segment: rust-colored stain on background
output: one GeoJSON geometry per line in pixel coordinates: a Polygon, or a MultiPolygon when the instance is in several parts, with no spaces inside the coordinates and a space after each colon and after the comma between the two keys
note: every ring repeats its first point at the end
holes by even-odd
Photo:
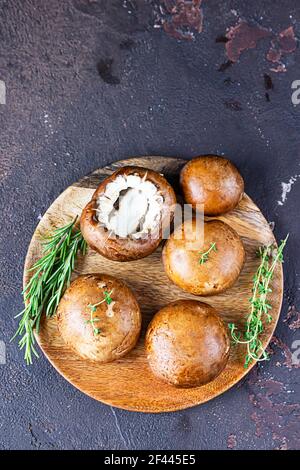
{"type": "Polygon", "coordinates": [[[181,39],[190,40],[194,39],[194,33],[198,33],[202,32],[203,18],[203,13],[201,8],[202,0],[194,0],[190,1],[180,0],[162,0],[160,3],[160,14],[156,26],[162,25],[165,32],[176,39],[181,39]]]}
{"type": "Polygon", "coordinates": [[[300,313],[296,308],[294,305],[292,306],[290,306],[285,319],[284,320],[285,324],[286,322],[290,330],[295,331],[300,328],[300,313]]]}
{"type": "Polygon", "coordinates": [[[260,26],[251,26],[246,22],[240,20],[237,25],[230,27],[226,35],[227,40],[225,44],[225,47],[228,59],[232,62],[236,62],[240,57],[241,53],[246,50],[256,47],[258,41],[271,35],[270,31],[260,26]]]}
{"type": "MultiPolygon", "coordinates": [[[[228,60],[220,66],[219,71],[223,71],[232,64],[238,61],[243,52],[256,47],[258,42],[263,39],[270,38],[270,44],[268,52],[266,54],[266,59],[274,65],[269,69],[273,72],[286,72],[286,66],[281,60],[283,56],[294,52],[297,46],[297,42],[294,31],[293,26],[288,27],[277,34],[274,33],[272,29],[268,29],[258,24],[251,24],[247,21],[243,19],[239,19],[235,25],[229,27],[225,35],[221,35],[216,38],[216,42],[224,44],[228,60]]],[[[179,40],[191,40],[195,39],[195,33],[201,33],[203,29],[203,19],[202,0],[161,0],[157,11],[155,11],[156,17],[154,27],[158,28],[162,27],[165,32],[170,36],[179,40]]]]}
{"type": "Polygon", "coordinates": [[[224,42],[227,56],[229,61],[233,63],[238,61],[242,52],[256,47],[259,40],[272,36],[270,48],[266,55],[267,60],[277,65],[270,68],[271,71],[276,72],[286,72],[286,66],[281,62],[281,58],[285,55],[292,53],[296,50],[297,44],[293,26],[291,26],[276,35],[271,31],[259,25],[250,25],[245,21],[239,20],[237,24],[229,28],[224,41],[217,40],[217,42],[224,42]]]}
{"type": "Polygon", "coordinates": [[[290,371],[293,368],[297,369],[300,368],[300,364],[294,362],[293,359],[293,354],[289,347],[281,339],[276,336],[273,336],[273,337],[268,348],[268,353],[272,355],[274,352],[274,346],[278,347],[281,351],[284,356],[285,359],[282,365],[286,366],[290,371]]]}
{"type": "Polygon", "coordinates": [[[276,37],[272,39],[270,48],[267,54],[267,60],[277,65],[269,69],[274,72],[282,72],[286,71],[286,66],[281,62],[282,56],[288,54],[292,53],[296,50],[297,44],[296,39],[293,27],[291,26],[286,29],[280,32],[276,37]]]}
{"type": "Polygon", "coordinates": [[[249,391],[249,399],[254,408],[250,416],[255,425],[255,433],[258,438],[270,432],[274,443],[274,448],[278,450],[284,450],[300,448],[300,430],[299,426],[300,410],[300,403],[287,403],[287,395],[292,392],[286,389],[284,383],[270,378],[264,378],[261,374],[260,366],[256,366],[250,374],[247,384],[249,391]]]}
{"type": "Polygon", "coordinates": [[[227,448],[230,449],[234,449],[237,445],[237,439],[235,434],[230,434],[227,439],[227,448]]]}

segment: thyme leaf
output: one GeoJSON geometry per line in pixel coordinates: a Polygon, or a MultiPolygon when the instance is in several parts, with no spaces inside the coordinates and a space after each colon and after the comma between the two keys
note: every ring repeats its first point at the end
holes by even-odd
{"type": "Polygon", "coordinates": [[[217,249],[216,242],[211,242],[210,244],[210,248],[205,252],[201,253],[201,256],[199,260],[199,264],[202,265],[208,261],[209,255],[211,251],[215,251],[216,253],[217,249]]]}
{"type": "Polygon", "coordinates": [[[268,300],[268,296],[272,291],[270,286],[277,263],[283,263],[283,251],[288,239],[288,234],[277,248],[272,245],[261,247],[258,251],[258,256],[262,259],[253,279],[252,295],[249,300],[250,304],[250,311],[246,321],[244,332],[240,333],[234,323],[229,323],[228,326],[234,344],[245,344],[247,348],[244,366],[246,369],[252,361],[263,361],[268,359],[268,355],[264,348],[261,340],[261,336],[264,331],[264,320],[268,323],[272,322],[272,317],[270,313],[272,306],[268,300]]]}
{"type": "Polygon", "coordinates": [[[100,319],[98,318],[93,318],[93,313],[95,313],[99,305],[105,302],[109,305],[111,304],[112,300],[111,296],[112,292],[112,290],[109,292],[105,290],[104,293],[104,298],[97,303],[93,304],[89,304],[88,306],[90,309],[90,320],[86,321],[92,325],[94,334],[95,336],[99,334],[100,334],[101,330],[100,328],[95,327],[94,323],[100,321],[100,319]]]}

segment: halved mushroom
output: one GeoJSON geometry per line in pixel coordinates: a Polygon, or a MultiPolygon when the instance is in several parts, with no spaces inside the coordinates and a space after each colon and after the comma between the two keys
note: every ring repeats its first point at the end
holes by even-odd
{"type": "Polygon", "coordinates": [[[163,232],[173,218],[176,201],[176,197],[173,189],[164,177],[152,170],[133,166],[126,166],[115,172],[98,186],[91,200],[83,210],[80,223],[83,236],[89,245],[106,258],[117,261],[127,261],[139,259],[149,255],[157,248],[162,238],[163,232]]]}
{"type": "Polygon", "coordinates": [[[109,362],[124,356],[135,346],[139,336],[141,327],[141,315],[138,303],[133,293],[125,283],[112,276],[105,274],[89,274],[77,277],[68,288],[60,301],[57,312],[59,330],[65,342],[82,358],[101,363],[109,362]]]}

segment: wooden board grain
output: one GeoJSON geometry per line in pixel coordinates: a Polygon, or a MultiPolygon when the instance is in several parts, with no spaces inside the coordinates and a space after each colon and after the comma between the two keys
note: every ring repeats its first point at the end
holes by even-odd
{"type": "MultiPolygon", "coordinates": [[[[43,321],[38,340],[40,347],[53,365],[66,379],[83,392],[104,403],[129,410],[145,412],[163,412],[179,410],[203,403],[223,393],[240,380],[250,369],[244,370],[245,348],[241,346],[231,348],[230,360],[226,368],[217,379],[207,385],[192,389],[178,389],[160,381],[152,374],[148,366],[144,350],[144,335],[146,327],[155,312],[168,303],[177,299],[195,298],[195,296],[187,294],[171,283],[163,271],[160,247],[157,251],[145,259],[124,263],[110,261],[91,250],[78,260],[73,277],[83,273],[104,272],[117,276],[126,282],[135,292],[141,307],[143,318],[143,331],[137,347],[125,357],[109,364],[99,365],[81,359],[65,345],[58,331],[56,317],[43,321]]],[[[239,279],[231,289],[220,295],[202,298],[196,297],[215,307],[226,322],[233,321],[241,325],[249,311],[249,299],[251,295],[252,279],[259,263],[256,252],[259,246],[275,242],[274,236],[267,222],[258,208],[248,196],[244,195],[243,199],[235,210],[219,218],[230,224],[241,235],[246,251],[246,262],[239,279]]],[[[82,209],[90,199],[96,186],[107,176],[121,166],[126,164],[147,167],[164,174],[177,192],[179,172],[185,161],[181,159],[161,157],[141,157],[117,162],[107,167],[97,170],[65,190],[49,208],[38,225],[29,247],[24,268],[24,285],[28,280],[27,270],[41,256],[41,237],[50,231],[67,223],[76,215],[80,215],[82,209]]],[[[282,267],[278,265],[272,282],[273,292],[271,298],[273,321],[267,326],[262,342],[266,347],[276,326],[280,313],[283,291],[283,280],[282,267]]]]}

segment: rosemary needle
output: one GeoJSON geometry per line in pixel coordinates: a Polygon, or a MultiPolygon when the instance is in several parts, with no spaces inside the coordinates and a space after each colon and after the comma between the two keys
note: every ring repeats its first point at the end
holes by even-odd
{"type": "Polygon", "coordinates": [[[244,367],[247,368],[252,361],[263,361],[268,359],[268,355],[264,348],[260,337],[264,330],[263,320],[269,323],[273,320],[270,311],[272,307],[268,300],[268,294],[273,291],[270,287],[270,283],[273,278],[274,271],[278,262],[283,263],[283,251],[289,235],[286,237],[276,249],[272,244],[259,249],[258,254],[261,259],[260,264],[253,279],[252,297],[250,299],[250,311],[248,316],[243,334],[237,333],[237,328],[233,322],[228,325],[230,330],[232,339],[235,344],[245,344],[247,347],[247,353],[245,359],[244,367]]]}
{"type": "Polygon", "coordinates": [[[24,357],[27,364],[32,364],[32,355],[38,356],[35,346],[34,328],[38,333],[42,314],[45,313],[47,317],[51,317],[55,312],[65,288],[69,285],[77,254],[79,250],[84,254],[86,250],[86,243],[82,236],[81,232],[75,228],[77,216],[73,221],[63,227],[57,229],[49,236],[44,239],[43,244],[43,255],[28,271],[33,273],[29,281],[22,292],[24,300],[24,308],[16,317],[21,317],[17,330],[12,340],[21,335],[19,345],[20,349],[24,349],[24,357]]]}

